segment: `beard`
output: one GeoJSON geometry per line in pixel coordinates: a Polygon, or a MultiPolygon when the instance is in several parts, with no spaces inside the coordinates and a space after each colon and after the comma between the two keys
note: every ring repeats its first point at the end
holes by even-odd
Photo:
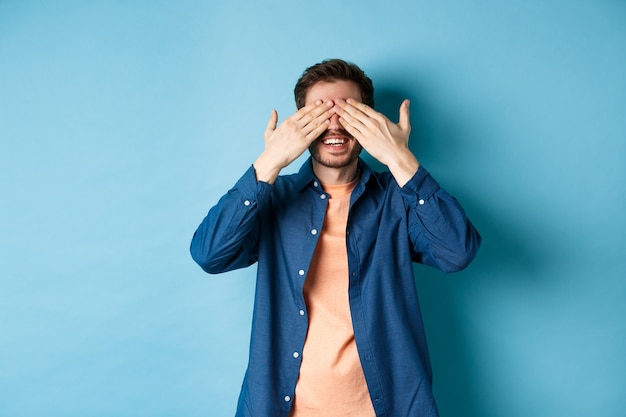
{"type": "Polygon", "coordinates": [[[337,129],[335,130],[328,130],[318,137],[308,148],[312,158],[321,165],[330,168],[342,168],[348,166],[357,160],[362,150],[362,146],[344,129],[337,129]],[[348,153],[323,157],[319,147],[323,146],[323,140],[330,135],[334,137],[341,136],[347,138],[348,143],[353,141],[353,146],[348,153]]]}

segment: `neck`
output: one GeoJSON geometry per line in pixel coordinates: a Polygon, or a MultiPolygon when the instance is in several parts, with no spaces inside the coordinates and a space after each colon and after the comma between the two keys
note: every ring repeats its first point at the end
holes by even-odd
{"type": "Polygon", "coordinates": [[[339,168],[333,168],[325,166],[314,160],[312,160],[313,171],[321,183],[331,185],[338,185],[350,183],[356,179],[358,174],[358,160],[356,160],[347,166],[339,168]]]}

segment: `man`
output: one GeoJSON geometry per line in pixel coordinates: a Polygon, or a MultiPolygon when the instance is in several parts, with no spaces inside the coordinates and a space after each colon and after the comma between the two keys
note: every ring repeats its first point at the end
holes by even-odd
{"type": "Polygon", "coordinates": [[[306,69],[294,89],[298,111],[278,125],[277,111],[272,112],[265,133],[265,150],[228,193],[212,208],[192,238],[191,251],[193,258],[207,273],[220,273],[258,262],[257,281],[249,362],[238,403],[237,416],[272,417],[286,416],[301,417],[373,417],[438,416],[432,393],[431,370],[411,262],[420,262],[450,273],[465,268],[473,258],[480,244],[480,237],[455,199],[449,196],[420,164],[408,147],[410,128],[408,99],[401,104],[397,125],[373,109],[373,82],[356,65],[340,60],[328,60],[306,69]],[[308,149],[311,155],[297,174],[279,176],[280,171],[308,149]],[[390,170],[383,173],[373,172],[359,156],[362,147],[390,170]]]}

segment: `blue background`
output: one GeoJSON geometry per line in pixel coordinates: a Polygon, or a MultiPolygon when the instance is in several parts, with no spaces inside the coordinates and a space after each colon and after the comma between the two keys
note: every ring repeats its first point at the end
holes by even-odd
{"type": "Polygon", "coordinates": [[[272,107],[282,119],[294,111],[292,88],[304,68],[325,58],[340,57],[359,63],[376,83],[378,108],[395,121],[401,99],[411,98],[412,148],[422,163],[464,206],[485,239],[477,260],[465,271],[448,276],[423,266],[415,266],[435,372],[435,390],[443,417],[486,417],[623,416],[625,411],[626,341],[626,2],[617,0],[435,1],[239,1],[225,2],[161,1],[0,1],[0,416],[232,416],[247,359],[255,267],[214,277],[204,274],[187,255],[190,237],[206,212],[263,150],[263,132],[272,107]]]}

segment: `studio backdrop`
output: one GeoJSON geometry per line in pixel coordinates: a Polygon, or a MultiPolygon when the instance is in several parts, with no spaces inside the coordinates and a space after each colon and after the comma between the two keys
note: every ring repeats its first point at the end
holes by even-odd
{"type": "MultiPolygon", "coordinates": [[[[402,99],[411,99],[411,150],[444,187],[459,200],[482,235],[484,243],[474,263],[465,271],[447,275],[417,264],[414,269],[433,362],[435,393],[442,417],[622,417],[626,406],[626,166],[626,2],[618,0],[438,1],[421,0],[355,1],[62,1],[0,0],[0,417],[233,416],[247,359],[256,267],[215,276],[207,275],[189,258],[190,236],[209,209],[235,182],[263,150],[263,132],[273,108],[282,120],[294,112],[293,86],[305,67],[335,56],[357,63],[375,81],[377,109],[396,122],[402,99]]],[[[283,172],[293,172],[301,165],[302,157],[283,172]]]]}

